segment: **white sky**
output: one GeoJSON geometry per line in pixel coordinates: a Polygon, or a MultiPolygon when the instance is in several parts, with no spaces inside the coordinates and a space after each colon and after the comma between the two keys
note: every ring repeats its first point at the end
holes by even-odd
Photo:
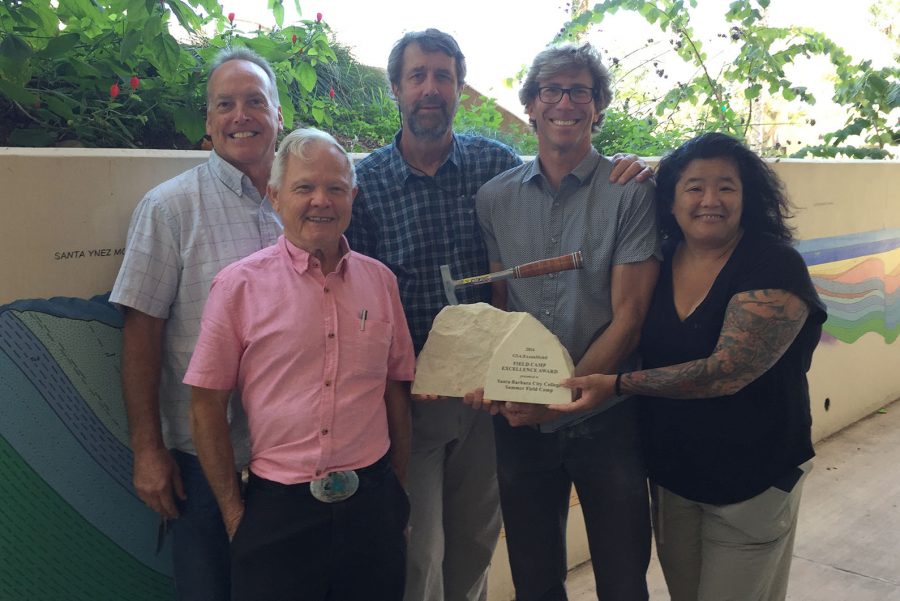
{"type": "MultiPolygon", "coordinates": [[[[462,0],[438,2],[423,0],[300,0],[304,18],[311,19],[320,11],[341,43],[352,48],[357,59],[366,64],[384,67],[392,44],[407,31],[436,27],[454,35],[467,58],[468,82],[485,95],[492,96],[516,114],[522,113],[515,89],[507,89],[503,80],[513,76],[549,42],[567,18],[568,6],[566,0],[462,0]]],[[[871,58],[876,67],[891,63],[895,51],[886,38],[871,28],[868,8],[873,0],[772,0],[768,13],[770,26],[800,25],[822,31],[857,59],[871,58]]],[[[636,15],[621,11],[605,20],[589,39],[604,51],[604,57],[622,55],[643,45],[648,37],[661,38],[658,30],[636,15]]],[[[715,34],[725,29],[723,16],[730,0],[699,0],[692,26],[702,39],[715,39],[715,34]]],[[[239,20],[258,20],[265,25],[273,24],[265,8],[265,0],[223,0],[225,12],[236,11],[239,20]]],[[[828,88],[822,88],[818,95],[820,105],[827,104],[831,94],[828,88]]],[[[294,13],[293,0],[285,0],[287,24],[294,13]]],[[[899,15],[894,30],[900,30],[899,15]]]]}

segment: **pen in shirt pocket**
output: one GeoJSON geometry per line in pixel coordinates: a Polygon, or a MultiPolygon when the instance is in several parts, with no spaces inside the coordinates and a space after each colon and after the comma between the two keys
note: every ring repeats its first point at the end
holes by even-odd
{"type": "Polygon", "coordinates": [[[365,326],[367,318],[368,313],[366,309],[362,309],[360,312],[359,316],[360,320],[360,325],[359,327],[360,331],[365,331],[365,326]]]}

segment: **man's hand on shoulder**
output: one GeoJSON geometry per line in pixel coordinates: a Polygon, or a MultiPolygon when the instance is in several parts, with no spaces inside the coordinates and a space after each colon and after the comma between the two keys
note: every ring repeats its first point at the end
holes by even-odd
{"type": "Polygon", "coordinates": [[[186,499],[179,468],[170,452],[164,448],[155,448],[141,451],[134,451],[134,471],[133,482],[139,498],[151,509],[167,519],[175,519],[179,517],[175,497],[181,500],[186,499]]]}
{"type": "Polygon", "coordinates": [[[618,153],[610,157],[614,164],[609,180],[612,183],[623,185],[633,179],[637,182],[642,182],[651,178],[654,174],[653,169],[641,158],[633,154],[618,153]]]}

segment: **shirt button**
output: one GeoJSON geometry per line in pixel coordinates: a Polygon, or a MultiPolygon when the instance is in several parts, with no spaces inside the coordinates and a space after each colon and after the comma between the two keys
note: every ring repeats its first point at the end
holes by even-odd
{"type": "Polygon", "coordinates": [[[549,278],[552,279],[554,278],[556,274],[552,273],[550,275],[549,273],[549,278]]]}
{"type": "Polygon", "coordinates": [[[558,201],[554,201],[552,206],[554,207],[552,208],[557,208],[559,207],[559,203],[558,201]]]}
{"type": "Polygon", "coordinates": [[[326,428],[324,428],[321,430],[321,434],[323,435],[327,435],[329,432],[330,431],[326,428]]]}
{"type": "Polygon", "coordinates": [[[322,470],[316,470],[315,473],[316,476],[320,476],[322,472],[320,471],[322,470]]]}
{"type": "Polygon", "coordinates": [[[324,292],[326,293],[330,292],[330,290],[327,286],[325,289],[324,287],[324,292]]]}
{"type": "Polygon", "coordinates": [[[334,338],[335,336],[334,332],[329,332],[328,334],[328,338],[334,338]]]}
{"type": "Polygon", "coordinates": [[[549,316],[551,315],[551,311],[550,310],[546,310],[544,311],[545,315],[549,316]]]}
{"type": "Polygon", "coordinates": [[[558,240],[554,237],[551,237],[550,239],[551,243],[556,243],[557,241],[558,240]]]}
{"type": "Polygon", "coordinates": [[[325,386],[328,387],[331,385],[331,380],[326,380],[325,382],[325,386]]]}

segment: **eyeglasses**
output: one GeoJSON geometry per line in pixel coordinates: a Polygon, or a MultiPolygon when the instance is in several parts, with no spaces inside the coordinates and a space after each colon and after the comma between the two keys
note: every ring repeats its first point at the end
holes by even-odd
{"type": "Polygon", "coordinates": [[[586,104],[592,102],[595,97],[595,91],[593,88],[583,87],[563,88],[556,86],[548,86],[546,87],[540,87],[538,91],[540,100],[548,104],[555,104],[560,102],[565,94],[568,94],[571,101],[576,104],[586,104]]]}

